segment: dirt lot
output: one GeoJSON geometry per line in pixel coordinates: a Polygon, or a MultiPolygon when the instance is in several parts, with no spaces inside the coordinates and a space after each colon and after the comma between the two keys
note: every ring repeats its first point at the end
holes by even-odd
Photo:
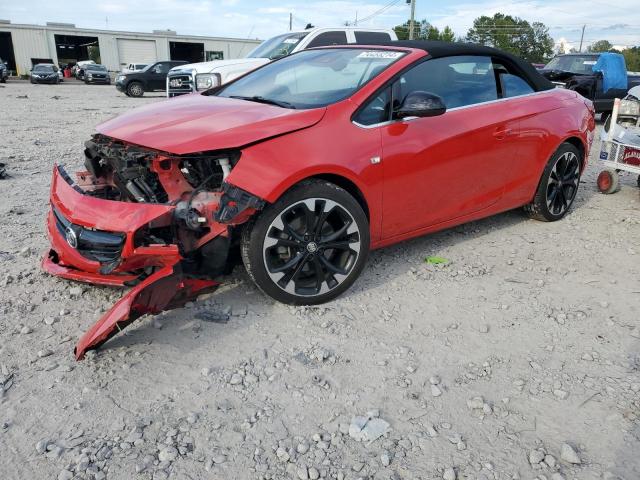
{"type": "Polygon", "coordinates": [[[82,164],[82,145],[97,123],[139,105],[162,100],[161,94],[130,100],[111,87],[78,85],[38,86],[11,82],[0,89],[0,161],[8,163],[11,178],[0,181],[0,369],[0,478],[5,479],[317,479],[639,479],[640,471],[640,199],[635,178],[625,177],[621,193],[605,197],[596,192],[595,175],[599,170],[594,153],[571,214],[561,222],[547,224],[527,219],[517,210],[373,253],[360,281],[341,299],[318,308],[295,308],[277,304],[259,293],[239,267],[217,293],[179,310],[140,320],[85,361],[76,362],[71,354],[76,339],[121,295],[118,290],[79,285],[42,274],[38,264],[47,244],[44,228],[52,163],[82,164]],[[374,441],[358,441],[349,427],[354,416],[371,416],[365,430],[388,423],[388,432],[374,441]],[[194,316],[202,310],[220,312],[221,322],[202,322],[194,316]],[[451,260],[448,265],[427,265],[423,258],[434,254],[451,260]]]}

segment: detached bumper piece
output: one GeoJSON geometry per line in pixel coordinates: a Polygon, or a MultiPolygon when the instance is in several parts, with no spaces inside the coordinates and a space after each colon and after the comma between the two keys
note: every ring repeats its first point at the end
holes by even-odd
{"type": "Polygon", "coordinates": [[[88,330],[79,341],[74,350],[76,360],[82,360],[88,350],[97,348],[138,318],[145,314],[157,314],[163,311],[181,307],[190,299],[201,293],[213,290],[219,285],[216,281],[184,278],[181,265],[178,263],[172,266],[167,266],[157,271],[136,285],[88,330]]]}
{"type": "Polygon", "coordinates": [[[165,203],[154,203],[114,200],[108,185],[89,172],[78,172],[78,184],[61,167],[55,166],[53,172],[47,228],[51,248],[42,261],[42,268],[50,274],[73,280],[106,286],[132,287],[127,293],[83,335],[73,351],[77,360],[83,359],[87,350],[97,348],[142,315],[153,314],[179,307],[201,293],[213,290],[220,284],[213,279],[224,270],[230,245],[229,237],[231,226],[213,220],[213,212],[218,210],[222,193],[201,192],[192,196],[190,205],[208,220],[194,231],[184,228],[176,205],[186,202],[176,197],[165,203]]]}

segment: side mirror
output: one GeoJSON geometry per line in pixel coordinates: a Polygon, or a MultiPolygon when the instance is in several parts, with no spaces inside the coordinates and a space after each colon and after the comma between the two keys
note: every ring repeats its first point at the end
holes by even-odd
{"type": "Polygon", "coordinates": [[[411,91],[405,98],[400,106],[395,113],[394,116],[401,119],[409,117],[430,117],[444,114],[446,110],[446,105],[441,97],[433,93],[422,91],[411,91]]]}

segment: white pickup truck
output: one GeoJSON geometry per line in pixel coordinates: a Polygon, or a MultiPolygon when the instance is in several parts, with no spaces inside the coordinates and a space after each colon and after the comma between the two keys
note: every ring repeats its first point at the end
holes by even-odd
{"type": "Polygon", "coordinates": [[[340,27],[338,28],[317,28],[301,31],[292,31],[266,40],[257,47],[244,58],[225,60],[221,60],[181,65],[170,70],[166,82],[167,98],[204,90],[224,84],[246,73],[274,60],[308,48],[332,45],[361,44],[373,44],[397,40],[395,31],[386,29],[374,29],[351,27],[340,27]]]}

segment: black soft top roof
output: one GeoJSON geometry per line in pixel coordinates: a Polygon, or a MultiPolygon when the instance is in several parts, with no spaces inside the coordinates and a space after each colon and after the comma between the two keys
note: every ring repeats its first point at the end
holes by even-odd
{"type": "Polygon", "coordinates": [[[448,56],[475,55],[482,56],[490,56],[498,58],[508,63],[515,68],[520,71],[521,74],[527,78],[534,88],[538,91],[553,89],[554,85],[540,74],[530,63],[516,56],[498,49],[477,44],[453,42],[408,40],[406,41],[397,41],[376,43],[376,45],[394,47],[401,47],[425,50],[431,58],[438,58],[448,56]]]}

